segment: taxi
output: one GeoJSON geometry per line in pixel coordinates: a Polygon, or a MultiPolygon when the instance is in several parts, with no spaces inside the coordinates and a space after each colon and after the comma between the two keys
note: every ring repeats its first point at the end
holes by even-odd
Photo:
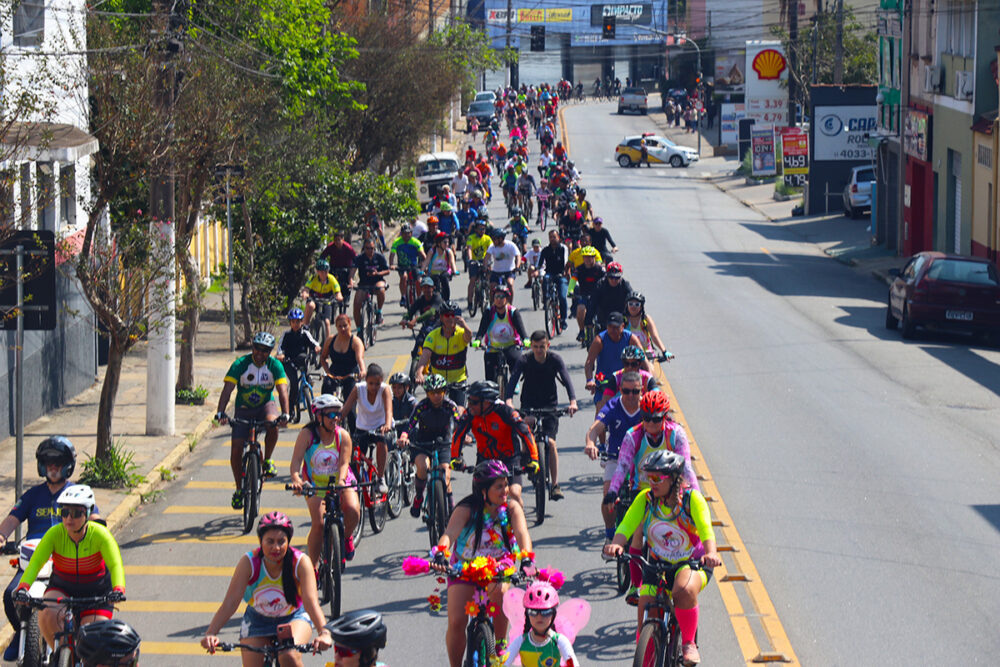
{"type": "Polygon", "coordinates": [[[645,138],[650,164],[669,164],[673,167],[687,167],[693,162],[699,159],[698,152],[694,149],[676,144],[668,139],[653,133],[643,133],[642,135],[626,136],[615,149],[615,159],[621,167],[639,166],[641,159],[641,141],[645,138]]]}

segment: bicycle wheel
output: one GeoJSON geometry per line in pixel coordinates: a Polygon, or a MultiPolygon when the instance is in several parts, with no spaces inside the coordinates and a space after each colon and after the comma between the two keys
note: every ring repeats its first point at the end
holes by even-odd
{"type": "Polygon", "coordinates": [[[508,380],[506,363],[501,353],[499,361],[498,362],[498,366],[496,378],[496,382],[498,387],[499,396],[502,398],[506,397],[507,381],[508,380]]]}
{"type": "Polygon", "coordinates": [[[431,546],[436,546],[442,535],[444,534],[447,523],[447,514],[446,497],[444,481],[439,478],[432,480],[429,491],[428,499],[432,504],[430,505],[429,526],[429,534],[431,546]]]}
{"type": "Polygon", "coordinates": [[[366,349],[371,347],[375,344],[377,325],[377,317],[373,297],[370,297],[366,302],[366,318],[365,329],[366,349]]]}
{"type": "Polygon", "coordinates": [[[328,554],[324,564],[324,576],[327,580],[327,596],[330,606],[331,620],[338,618],[341,612],[342,588],[341,576],[342,578],[343,556],[341,550],[341,525],[337,522],[333,522],[326,536],[326,543],[324,547],[324,555],[328,554]]]}
{"type": "Polygon", "coordinates": [[[628,561],[618,561],[616,564],[616,590],[619,595],[624,594],[628,589],[631,583],[631,577],[628,561]]]}
{"type": "Polygon", "coordinates": [[[416,476],[415,468],[411,462],[404,460],[402,475],[402,495],[404,505],[408,506],[415,500],[415,482],[416,476]]]}
{"type": "Polygon", "coordinates": [[[532,296],[533,310],[537,311],[542,303],[542,296],[540,280],[537,278],[532,282],[531,291],[532,296]]]}
{"type": "Polygon", "coordinates": [[[261,470],[260,469],[261,462],[258,456],[252,450],[245,453],[243,464],[243,478],[241,487],[243,494],[243,534],[250,533],[253,529],[255,520],[257,516],[259,499],[261,470]]]}
{"type": "Polygon", "coordinates": [[[386,482],[389,488],[387,495],[386,509],[391,518],[396,518],[400,515],[403,505],[403,469],[402,454],[398,449],[394,449],[389,455],[386,464],[386,468],[385,472],[386,482]]]}
{"type": "Polygon", "coordinates": [[[485,620],[475,621],[467,649],[466,664],[475,667],[487,667],[496,655],[495,644],[495,638],[492,626],[485,620]]]}
{"type": "Polygon", "coordinates": [[[662,633],[662,627],[658,621],[650,620],[645,623],[641,630],[637,644],[633,663],[633,667],[661,667],[662,663],[663,640],[662,633]]]}
{"type": "Polygon", "coordinates": [[[539,470],[533,477],[532,482],[534,487],[535,499],[535,508],[536,516],[535,525],[540,525],[544,522],[545,514],[545,507],[548,493],[547,458],[546,444],[536,443],[538,446],[538,458],[539,470]]]}
{"type": "Polygon", "coordinates": [[[681,641],[680,630],[675,620],[672,619],[669,626],[667,644],[665,648],[665,656],[664,664],[668,667],[680,667],[683,665],[682,658],[683,647],[681,641]]]}
{"type": "Polygon", "coordinates": [[[472,298],[469,305],[469,315],[470,319],[475,317],[480,305],[480,298],[481,298],[479,286],[479,278],[473,288],[472,298]]]}
{"type": "Polygon", "coordinates": [[[24,642],[24,653],[19,664],[25,667],[41,667],[46,650],[44,640],[41,635],[38,623],[38,616],[36,611],[32,610],[28,618],[25,631],[24,642]]]}
{"type": "Polygon", "coordinates": [[[544,321],[545,331],[553,338],[557,335],[558,319],[558,308],[557,304],[553,309],[554,304],[552,299],[548,299],[544,305],[544,321]]]}
{"type": "Polygon", "coordinates": [[[373,533],[378,534],[384,529],[387,520],[388,510],[388,502],[385,494],[378,492],[377,489],[372,489],[371,494],[373,504],[369,509],[368,516],[373,533]]]}

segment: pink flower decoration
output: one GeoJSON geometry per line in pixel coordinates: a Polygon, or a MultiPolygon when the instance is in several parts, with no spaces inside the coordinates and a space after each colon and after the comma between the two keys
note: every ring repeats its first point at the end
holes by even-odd
{"type": "Polygon", "coordinates": [[[428,560],[416,557],[410,556],[405,558],[402,564],[402,571],[408,576],[413,576],[423,574],[428,572],[430,568],[428,560]]]}
{"type": "Polygon", "coordinates": [[[561,588],[565,582],[565,577],[561,571],[550,568],[544,568],[538,571],[537,579],[548,582],[557,590],[561,588]]]}

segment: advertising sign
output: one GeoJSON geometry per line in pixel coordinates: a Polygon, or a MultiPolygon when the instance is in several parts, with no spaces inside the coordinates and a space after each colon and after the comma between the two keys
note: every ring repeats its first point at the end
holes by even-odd
{"type": "Polygon", "coordinates": [[[527,22],[540,23],[545,21],[545,14],[543,9],[517,9],[517,18],[518,22],[522,22],[529,23],[527,22]]]}
{"type": "Polygon", "coordinates": [[[754,119],[757,126],[766,125],[784,125],[787,119],[787,108],[788,92],[784,85],[788,77],[788,66],[781,43],[776,41],[747,41],[745,60],[745,100],[747,117],[754,119]]]}
{"type": "Polygon", "coordinates": [[[652,25],[652,3],[628,3],[626,4],[597,4],[591,5],[591,26],[603,26],[603,18],[614,16],[618,25],[652,25]]]}
{"type": "Polygon", "coordinates": [[[815,131],[814,161],[853,161],[874,159],[874,149],[868,143],[866,135],[877,131],[877,106],[818,106],[814,107],[815,131]]]}
{"type": "MultiPolygon", "coordinates": [[[[491,24],[506,24],[507,18],[507,9],[491,9],[487,11],[487,22],[491,24]]],[[[517,11],[511,11],[511,23],[517,23],[517,11]]]]}
{"type": "Polygon", "coordinates": [[[717,51],[715,59],[714,82],[716,93],[726,92],[735,93],[743,92],[745,81],[745,49],[737,49],[739,50],[717,51]]]}
{"type": "Polygon", "coordinates": [[[573,18],[573,10],[570,8],[559,8],[557,9],[549,9],[545,10],[545,22],[570,22],[573,18]]]}
{"type": "Polygon", "coordinates": [[[721,123],[720,130],[721,134],[720,139],[722,144],[736,144],[738,141],[738,121],[742,118],[746,117],[745,105],[741,103],[723,103],[721,106],[720,115],[721,123]]]}
{"type": "Polygon", "coordinates": [[[803,187],[808,179],[808,135],[799,128],[781,127],[782,160],[784,179],[786,185],[797,187],[803,187]]]}
{"type": "Polygon", "coordinates": [[[929,161],[929,119],[928,114],[918,111],[907,109],[904,122],[903,140],[905,153],[923,161],[929,161]]]}
{"type": "Polygon", "coordinates": [[[774,133],[773,128],[759,129],[755,127],[751,129],[752,163],[752,176],[771,176],[776,174],[776,162],[774,133]]]}

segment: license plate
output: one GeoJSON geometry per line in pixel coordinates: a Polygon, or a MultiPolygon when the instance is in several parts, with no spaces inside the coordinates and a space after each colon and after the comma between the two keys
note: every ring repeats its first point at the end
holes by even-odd
{"type": "Polygon", "coordinates": [[[946,319],[950,320],[971,321],[973,320],[973,312],[969,311],[947,310],[946,313],[946,319]]]}

